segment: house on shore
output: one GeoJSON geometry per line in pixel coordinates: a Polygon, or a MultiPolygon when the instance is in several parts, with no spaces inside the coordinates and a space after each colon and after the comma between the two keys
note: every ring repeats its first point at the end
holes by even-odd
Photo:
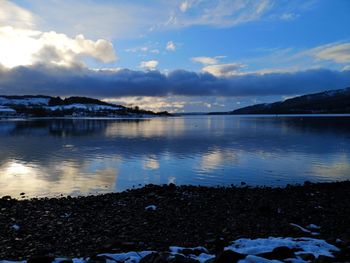
{"type": "Polygon", "coordinates": [[[5,117],[11,117],[16,115],[16,110],[15,110],[11,108],[9,108],[5,106],[0,106],[0,118],[5,117]]]}

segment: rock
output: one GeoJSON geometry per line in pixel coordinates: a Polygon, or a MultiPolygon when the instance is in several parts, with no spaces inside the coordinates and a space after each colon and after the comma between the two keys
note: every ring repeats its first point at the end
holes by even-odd
{"type": "Polygon", "coordinates": [[[309,253],[301,253],[303,254],[298,254],[298,255],[301,259],[305,261],[309,261],[309,262],[314,260],[315,258],[315,256],[313,254],[309,253]]]}
{"type": "Polygon", "coordinates": [[[176,185],[174,183],[170,183],[168,186],[168,189],[171,190],[175,190],[176,189],[176,185]]]}
{"type": "Polygon", "coordinates": [[[168,252],[164,252],[162,253],[153,253],[146,256],[140,260],[140,263],[198,263],[198,261],[188,257],[183,256],[185,255],[176,254],[172,254],[168,252]]]}
{"type": "Polygon", "coordinates": [[[134,251],[136,247],[136,243],[134,242],[121,242],[120,245],[122,248],[132,251],[133,249],[134,251]]]}
{"type": "Polygon", "coordinates": [[[73,260],[71,259],[60,259],[59,262],[56,258],[56,262],[61,263],[73,263],[73,260]]]}
{"type": "Polygon", "coordinates": [[[199,247],[197,248],[187,248],[180,250],[179,249],[179,253],[186,255],[190,255],[190,254],[198,256],[199,255],[203,253],[208,253],[208,252],[205,248],[201,248],[199,247]]]}
{"type": "Polygon", "coordinates": [[[184,255],[179,255],[177,254],[172,257],[168,258],[168,262],[175,263],[200,263],[196,260],[188,257],[182,256],[184,255]]]}
{"type": "Polygon", "coordinates": [[[160,255],[158,254],[160,253],[152,253],[142,258],[139,263],[150,263],[159,262],[156,260],[158,260],[160,255]]]}
{"type": "Polygon", "coordinates": [[[295,258],[295,254],[294,254],[293,250],[285,246],[280,246],[282,247],[277,247],[270,252],[259,254],[256,256],[262,257],[267,259],[271,259],[282,260],[289,258],[295,258]]]}
{"type": "Polygon", "coordinates": [[[344,247],[342,248],[340,249],[342,250],[333,253],[338,261],[339,260],[346,262],[346,261],[350,261],[350,247],[344,247]]]}
{"type": "Polygon", "coordinates": [[[227,262],[233,263],[237,262],[240,260],[245,258],[247,256],[243,254],[242,254],[229,250],[225,250],[219,254],[215,260],[215,263],[229,263],[227,262]]]}
{"type": "Polygon", "coordinates": [[[318,263],[329,263],[336,262],[335,259],[335,258],[330,257],[322,255],[321,255],[313,262],[318,263]]]}
{"type": "Polygon", "coordinates": [[[114,260],[113,259],[106,256],[95,255],[90,258],[89,259],[87,262],[88,263],[104,263],[112,261],[113,262],[114,260]]]}
{"type": "Polygon", "coordinates": [[[55,258],[51,256],[34,256],[30,258],[27,261],[27,263],[51,263],[55,258]]]}

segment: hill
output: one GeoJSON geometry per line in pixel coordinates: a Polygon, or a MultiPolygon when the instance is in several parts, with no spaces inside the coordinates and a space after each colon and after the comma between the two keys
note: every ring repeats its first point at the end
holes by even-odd
{"type": "Polygon", "coordinates": [[[300,96],[278,102],[262,104],[258,104],[238,109],[226,114],[329,114],[350,113],[350,87],[345,89],[333,90],[317,93],[300,96]]]}
{"type": "Polygon", "coordinates": [[[85,117],[83,116],[94,117],[96,116],[101,117],[135,116],[154,115],[170,115],[168,112],[162,112],[156,113],[151,111],[143,110],[136,106],[137,107],[132,108],[105,102],[97,99],[85,97],[73,97],[63,98],[38,95],[12,96],[0,96],[0,116],[39,117],[59,117],[64,116],[85,117]]]}

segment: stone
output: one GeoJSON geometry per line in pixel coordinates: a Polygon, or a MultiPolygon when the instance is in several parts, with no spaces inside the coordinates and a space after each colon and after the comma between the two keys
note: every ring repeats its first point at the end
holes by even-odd
{"type": "Polygon", "coordinates": [[[215,263],[229,263],[227,262],[233,263],[237,262],[240,260],[245,258],[247,256],[243,254],[242,254],[229,250],[225,250],[219,254],[215,260],[215,263]]]}
{"type": "Polygon", "coordinates": [[[303,260],[306,261],[312,261],[316,258],[315,257],[313,254],[309,253],[302,253],[300,254],[297,255],[303,260]]]}
{"type": "Polygon", "coordinates": [[[55,258],[51,256],[34,256],[30,258],[27,261],[27,263],[51,263],[55,258]]]}
{"type": "Polygon", "coordinates": [[[256,256],[262,257],[267,259],[271,259],[282,260],[289,258],[295,258],[295,254],[294,254],[293,250],[285,246],[281,246],[274,249],[270,252],[259,254],[256,256]]]}

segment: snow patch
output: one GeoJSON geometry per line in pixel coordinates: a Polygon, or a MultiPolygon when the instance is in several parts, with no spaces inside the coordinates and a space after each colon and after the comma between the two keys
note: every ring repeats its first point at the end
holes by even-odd
{"type": "Polygon", "coordinates": [[[150,211],[154,211],[158,208],[154,205],[150,205],[146,207],[145,206],[145,210],[150,211]]]}
{"type": "Polygon", "coordinates": [[[269,252],[272,252],[275,248],[283,246],[287,247],[291,249],[301,249],[294,254],[303,254],[308,253],[313,254],[316,258],[321,255],[333,257],[331,251],[339,251],[339,249],[323,240],[304,237],[305,238],[291,238],[271,237],[268,238],[248,239],[239,239],[235,241],[229,246],[224,249],[227,250],[231,250],[238,253],[252,255],[256,255],[269,252]]]}
{"type": "MultiPolygon", "coordinates": [[[[247,255],[244,259],[240,260],[239,263],[279,263],[279,260],[270,260],[259,256],[259,254],[270,252],[277,247],[285,246],[291,249],[298,250],[295,253],[297,258],[286,259],[285,262],[296,263],[304,263],[308,262],[303,260],[298,255],[306,253],[313,254],[316,258],[322,255],[330,257],[333,257],[332,252],[339,251],[339,249],[323,240],[310,238],[296,238],[268,237],[270,238],[248,239],[239,239],[232,242],[230,246],[227,247],[223,250],[231,250],[235,252],[247,255]]],[[[189,248],[174,246],[169,247],[170,253],[170,257],[174,258],[178,255],[184,256],[188,259],[193,259],[203,263],[210,259],[215,258],[215,255],[209,253],[205,247],[195,247],[189,248]],[[183,250],[204,251],[198,256],[193,254],[185,255],[181,253],[183,250]]],[[[109,253],[99,254],[98,256],[106,258],[106,262],[114,263],[118,262],[135,263],[139,263],[141,259],[153,253],[159,253],[155,251],[147,251],[135,252],[130,252],[113,254],[109,253]]],[[[90,258],[72,258],[73,263],[85,263],[89,262],[90,258]]],[[[12,261],[0,260],[0,263],[26,263],[26,261],[12,261]]],[[[67,260],[67,258],[57,258],[52,262],[57,263],[67,260]]]]}
{"type": "Polygon", "coordinates": [[[301,230],[302,232],[310,234],[316,236],[314,235],[318,235],[321,233],[315,232],[313,232],[299,225],[292,223],[290,223],[290,225],[295,227],[301,230]]]}
{"type": "Polygon", "coordinates": [[[282,261],[276,260],[271,260],[256,256],[252,255],[248,255],[245,259],[237,261],[239,262],[237,263],[282,263],[282,261]]]}
{"type": "Polygon", "coordinates": [[[0,97],[0,105],[10,106],[13,105],[32,106],[43,106],[48,105],[50,98],[23,98],[13,99],[2,97],[0,97]]]}
{"type": "Polygon", "coordinates": [[[53,106],[49,106],[45,108],[52,111],[61,110],[72,110],[76,109],[81,110],[95,111],[108,110],[122,110],[123,108],[124,107],[116,106],[103,105],[95,104],[81,104],[78,103],[74,104],[65,105],[53,106]]]}
{"type": "Polygon", "coordinates": [[[11,226],[12,229],[16,231],[19,231],[20,230],[20,226],[16,224],[15,224],[11,226]]]}
{"type": "Polygon", "coordinates": [[[310,229],[319,230],[321,227],[314,224],[308,224],[310,225],[306,226],[306,228],[310,229]]]}
{"type": "Polygon", "coordinates": [[[113,254],[104,253],[106,254],[101,254],[98,256],[104,256],[114,260],[117,262],[134,263],[138,263],[144,257],[152,253],[154,253],[154,251],[144,251],[140,252],[132,252],[113,254]]]}

